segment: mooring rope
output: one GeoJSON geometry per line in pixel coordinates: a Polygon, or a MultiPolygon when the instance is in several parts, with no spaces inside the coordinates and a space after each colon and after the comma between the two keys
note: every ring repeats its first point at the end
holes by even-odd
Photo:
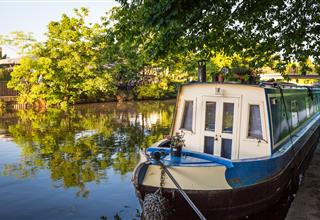
{"type": "Polygon", "coordinates": [[[201,220],[206,220],[206,218],[204,216],[192,201],[189,196],[185,193],[178,183],[174,178],[170,172],[164,164],[159,160],[160,161],[158,161],[160,165],[165,172],[177,188],[180,193],[188,203],[191,207],[196,213],[201,220]]]}
{"type": "MultiPolygon", "coordinates": [[[[192,201],[187,194],[186,194],[167,168],[160,160],[161,158],[160,154],[152,158],[155,159],[160,165],[161,173],[160,182],[160,186],[158,190],[154,193],[152,195],[151,193],[146,195],[144,203],[144,207],[143,207],[145,215],[144,216],[148,219],[166,219],[169,214],[166,210],[168,206],[167,199],[162,195],[162,191],[164,183],[164,174],[165,172],[174,184],[180,193],[196,213],[201,220],[207,220],[204,216],[192,201]],[[159,207],[155,207],[156,205],[155,203],[156,201],[159,207]],[[157,216],[156,218],[154,217],[157,216]]],[[[150,160],[151,160],[150,156],[146,155],[149,161],[150,160]]]]}
{"type": "Polygon", "coordinates": [[[148,220],[166,220],[171,213],[171,209],[170,207],[169,200],[165,197],[164,197],[160,191],[160,189],[159,189],[154,193],[150,193],[145,196],[143,203],[143,216],[148,220]]]}

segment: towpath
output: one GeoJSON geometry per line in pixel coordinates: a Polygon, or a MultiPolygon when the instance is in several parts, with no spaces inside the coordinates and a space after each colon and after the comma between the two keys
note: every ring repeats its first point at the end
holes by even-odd
{"type": "Polygon", "coordinates": [[[316,149],[312,160],[305,174],[305,176],[301,186],[300,187],[293,202],[292,203],[285,220],[320,220],[320,145],[319,143],[316,149]]]}

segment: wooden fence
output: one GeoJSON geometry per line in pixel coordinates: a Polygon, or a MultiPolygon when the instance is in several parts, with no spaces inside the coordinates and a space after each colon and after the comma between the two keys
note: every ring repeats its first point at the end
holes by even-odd
{"type": "Polygon", "coordinates": [[[0,82],[0,97],[3,96],[17,96],[17,92],[11,89],[7,88],[7,82],[0,82]]]}

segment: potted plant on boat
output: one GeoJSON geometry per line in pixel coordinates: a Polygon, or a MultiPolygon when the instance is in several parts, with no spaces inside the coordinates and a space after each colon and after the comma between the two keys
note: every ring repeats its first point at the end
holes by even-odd
{"type": "Polygon", "coordinates": [[[238,67],[236,67],[232,69],[233,75],[234,80],[239,81],[243,84],[256,84],[258,81],[259,83],[259,75],[260,71],[258,71],[248,68],[238,67]]]}
{"type": "Polygon", "coordinates": [[[167,138],[170,142],[171,153],[171,157],[181,157],[181,153],[182,149],[185,145],[185,140],[183,139],[184,135],[184,133],[183,132],[179,133],[178,132],[173,136],[171,136],[167,138]]]}

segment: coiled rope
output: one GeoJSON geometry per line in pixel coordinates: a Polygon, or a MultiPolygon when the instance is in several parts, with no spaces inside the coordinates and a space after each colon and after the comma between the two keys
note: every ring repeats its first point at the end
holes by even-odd
{"type": "Polygon", "coordinates": [[[150,193],[146,195],[143,204],[143,215],[145,219],[150,220],[166,220],[169,216],[171,214],[171,210],[170,206],[169,201],[166,197],[163,196],[159,188],[155,193],[150,193]]]}

